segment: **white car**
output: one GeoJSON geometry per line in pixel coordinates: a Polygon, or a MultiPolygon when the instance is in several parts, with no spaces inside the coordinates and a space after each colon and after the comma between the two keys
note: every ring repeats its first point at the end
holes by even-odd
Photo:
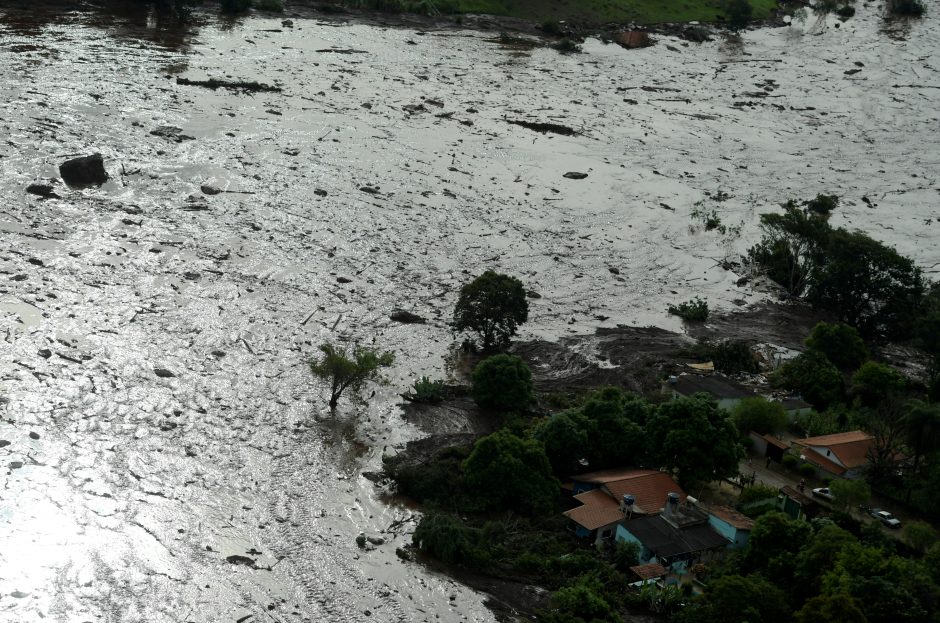
{"type": "Polygon", "coordinates": [[[898,529],[901,527],[901,522],[889,512],[878,509],[873,509],[870,514],[884,525],[889,528],[898,529]]]}
{"type": "Polygon", "coordinates": [[[812,496],[822,498],[830,502],[834,500],[834,497],[831,492],[829,488],[817,488],[812,490],[812,496]]]}

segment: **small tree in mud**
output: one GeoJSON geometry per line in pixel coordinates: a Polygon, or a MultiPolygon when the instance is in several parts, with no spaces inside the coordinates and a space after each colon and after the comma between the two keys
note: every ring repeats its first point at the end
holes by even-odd
{"type": "Polygon", "coordinates": [[[342,394],[349,386],[358,391],[365,382],[371,380],[379,380],[379,368],[391,366],[395,356],[390,352],[381,353],[377,350],[358,346],[350,353],[329,343],[325,343],[318,348],[324,356],[310,361],[309,365],[314,376],[329,383],[331,388],[331,396],[329,402],[331,409],[335,409],[342,394]]]}
{"type": "Polygon", "coordinates": [[[728,22],[732,29],[736,31],[746,26],[752,16],[753,8],[748,0],[728,0],[725,6],[725,10],[728,22]]]}
{"type": "Polygon", "coordinates": [[[507,346],[517,327],[528,319],[528,304],[525,291],[521,281],[513,277],[491,271],[487,271],[462,287],[454,312],[454,328],[458,331],[473,331],[479,335],[484,352],[507,346]]]}

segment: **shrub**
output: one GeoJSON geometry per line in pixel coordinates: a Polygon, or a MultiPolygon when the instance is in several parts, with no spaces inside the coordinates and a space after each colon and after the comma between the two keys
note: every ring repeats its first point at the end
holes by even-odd
{"type": "Polygon", "coordinates": [[[573,53],[580,53],[582,50],[581,45],[566,36],[552,46],[556,50],[564,54],[573,53]]]}
{"type": "Polygon", "coordinates": [[[839,198],[837,195],[832,195],[818,194],[815,198],[808,201],[805,204],[808,210],[820,215],[827,216],[838,206],[839,198]]]}
{"type": "Polygon", "coordinates": [[[756,502],[777,498],[778,492],[776,488],[761,484],[756,484],[751,486],[744,488],[739,496],[738,501],[738,505],[745,505],[756,502]]]}
{"type": "Polygon", "coordinates": [[[559,36],[563,34],[564,30],[560,22],[556,20],[549,19],[542,22],[539,27],[541,30],[547,34],[559,36]]]}
{"type": "Polygon", "coordinates": [[[477,365],[472,374],[473,387],[472,392],[475,400],[480,407],[507,412],[514,411],[526,412],[533,399],[533,386],[531,372],[523,360],[515,356],[502,354],[488,358],[477,365]]]}
{"type": "Polygon", "coordinates": [[[880,363],[869,361],[859,368],[852,377],[853,386],[852,390],[866,406],[875,407],[892,395],[896,395],[904,390],[907,384],[905,379],[896,369],[880,363]]]}
{"type": "Polygon", "coordinates": [[[802,477],[807,478],[811,478],[815,476],[816,472],[816,468],[812,465],[808,463],[804,463],[799,466],[799,473],[802,477]]]}
{"type": "Polygon", "coordinates": [[[334,410],[342,393],[351,386],[357,392],[366,381],[380,381],[379,368],[391,366],[395,356],[390,352],[381,353],[374,349],[358,346],[350,353],[329,343],[324,343],[318,348],[323,354],[322,359],[316,359],[309,362],[310,370],[316,377],[328,382],[331,388],[330,407],[334,410]]]}
{"type": "Polygon", "coordinates": [[[868,351],[863,340],[856,329],[843,323],[831,323],[820,322],[812,330],[805,342],[806,346],[823,354],[831,362],[842,370],[856,369],[868,359],[868,351]]]}
{"type": "Polygon", "coordinates": [[[284,8],[282,0],[252,0],[252,4],[254,8],[262,11],[277,12],[283,12],[284,8]]]}
{"type": "Polygon", "coordinates": [[[794,456],[790,454],[785,454],[782,459],[782,464],[786,469],[791,470],[795,469],[799,463],[799,460],[794,456]]]}
{"type": "Polygon", "coordinates": [[[889,5],[889,10],[893,15],[920,17],[926,13],[926,7],[921,0],[890,0],[889,5]]]}
{"type": "Polygon", "coordinates": [[[685,352],[685,355],[705,361],[709,360],[714,363],[715,369],[726,374],[749,373],[756,373],[760,371],[760,365],[749,344],[742,340],[722,340],[714,341],[703,339],[685,352]]]}
{"type": "Polygon", "coordinates": [[[745,436],[752,431],[762,434],[779,432],[785,428],[788,420],[787,414],[782,404],[778,402],[771,402],[761,396],[744,399],[733,408],[731,414],[732,420],[740,433],[745,436]]]}
{"type": "Polygon", "coordinates": [[[818,409],[824,409],[831,404],[839,402],[843,398],[844,392],[844,382],[842,376],[836,367],[822,354],[816,351],[809,351],[801,354],[785,364],[771,375],[771,383],[775,386],[795,390],[818,409]]]}
{"type": "Polygon", "coordinates": [[[849,18],[854,16],[857,10],[852,6],[847,4],[838,8],[836,12],[840,17],[845,18],[849,18]]]}
{"type": "Polygon", "coordinates": [[[748,0],[728,0],[725,6],[725,12],[730,26],[735,30],[742,28],[750,21],[753,12],[753,8],[748,0]]]}
{"type": "Polygon", "coordinates": [[[507,345],[516,332],[518,326],[528,319],[528,304],[522,283],[516,278],[491,271],[486,271],[480,276],[462,287],[454,312],[454,328],[458,331],[474,331],[481,337],[483,350],[489,350],[507,345]]]}
{"type": "Polygon", "coordinates": [[[709,314],[709,310],[707,302],[697,297],[695,299],[675,305],[669,305],[667,311],[669,314],[678,316],[683,320],[689,322],[698,322],[705,321],[709,314]]]}
{"type": "Polygon", "coordinates": [[[407,400],[419,403],[435,403],[443,400],[446,386],[443,380],[432,380],[425,376],[413,383],[413,391],[405,396],[407,400]]]}
{"type": "Polygon", "coordinates": [[[239,13],[247,11],[251,5],[251,0],[221,0],[221,8],[224,13],[239,13]]]}

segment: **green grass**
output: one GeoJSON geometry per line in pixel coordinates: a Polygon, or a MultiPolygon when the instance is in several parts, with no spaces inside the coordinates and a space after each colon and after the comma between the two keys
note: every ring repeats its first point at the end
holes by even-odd
{"type": "MultiPolygon", "coordinates": [[[[697,21],[708,22],[718,21],[724,15],[723,0],[444,0],[441,9],[444,13],[444,6],[459,13],[487,13],[528,19],[540,23],[546,20],[561,20],[583,24],[593,24],[635,22],[642,24],[697,21]]],[[[777,5],[776,0],[751,0],[754,19],[765,19],[777,5]]]]}

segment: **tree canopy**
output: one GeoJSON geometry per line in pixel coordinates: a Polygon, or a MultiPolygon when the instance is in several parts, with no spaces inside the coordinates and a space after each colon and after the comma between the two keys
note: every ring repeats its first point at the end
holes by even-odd
{"type": "Polygon", "coordinates": [[[472,374],[472,391],[475,401],[482,407],[507,412],[525,412],[533,400],[533,385],[531,372],[527,364],[520,357],[504,354],[500,354],[487,358],[478,364],[472,374]]]}
{"type": "Polygon", "coordinates": [[[351,386],[357,392],[366,381],[379,379],[379,368],[391,366],[395,356],[390,352],[381,353],[377,350],[365,347],[356,346],[350,355],[346,350],[329,343],[324,343],[319,348],[322,354],[321,358],[309,361],[311,372],[317,377],[329,383],[331,395],[329,402],[330,408],[335,408],[342,393],[351,386]]]}
{"type": "Polygon", "coordinates": [[[505,347],[516,333],[517,327],[528,319],[528,303],[522,282],[514,277],[491,271],[487,271],[462,287],[454,311],[454,328],[458,331],[473,331],[479,336],[484,351],[505,347]]]}
{"type": "Polygon", "coordinates": [[[697,394],[691,397],[682,398],[663,403],[649,416],[646,426],[646,444],[653,454],[653,458],[659,465],[677,471],[679,483],[684,487],[693,487],[716,479],[734,476],[738,473],[738,464],[744,453],[743,448],[738,441],[739,437],[727,413],[708,395],[697,394]]]}
{"type": "Polygon", "coordinates": [[[788,416],[782,404],[778,402],[772,402],[759,396],[742,399],[731,411],[731,418],[740,433],[745,436],[752,431],[762,434],[781,432],[785,428],[788,422],[788,416]]]}
{"type": "Polygon", "coordinates": [[[822,354],[816,351],[807,351],[799,355],[774,372],[770,380],[773,385],[797,391],[801,394],[803,398],[821,410],[834,403],[841,401],[844,395],[844,381],[838,369],[822,354]]]}
{"type": "Polygon", "coordinates": [[[831,362],[841,370],[855,370],[868,359],[868,350],[864,342],[855,328],[843,323],[831,323],[819,322],[812,330],[805,343],[808,348],[820,352],[831,362]]]}

